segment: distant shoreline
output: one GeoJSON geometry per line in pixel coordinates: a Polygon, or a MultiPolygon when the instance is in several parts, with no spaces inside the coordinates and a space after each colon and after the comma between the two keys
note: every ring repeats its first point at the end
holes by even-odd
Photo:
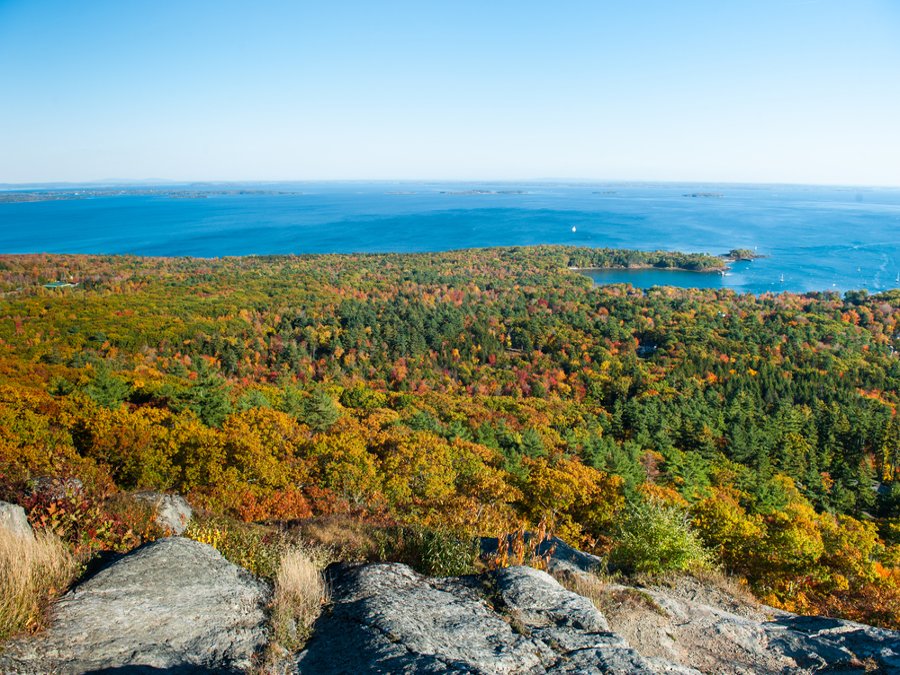
{"type": "Polygon", "coordinates": [[[717,267],[698,269],[692,269],[680,267],[659,267],[649,264],[644,265],[617,266],[595,267],[577,267],[571,266],[567,268],[571,271],[581,272],[600,271],[635,271],[650,270],[670,272],[686,272],[702,274],[721,274],[729,269],[727,264],[717,267]]]}
{"type": "Polygon", "coordinates": [[[848,290],[867,288],[873,293],[900,286],[900,243],[894,243],[900,192],[853,192],[823,189],[708,188],[728,195],[724,200],[682,198],[681,194],[708,189],[617,185],[620,198],[608,199],[592,194],[593,186],[561,186],[526,197],[471,196],[455,197],[437,194],[436,190],[506,189],[508,185],[411,185],[379,183],[310,186],[258,185],[252,189],[305,192],[302,196],[239,195],[190,200],[194,192],[231,189],[218,185],[186,185],[163,188],[172,197],[178,190],[182,199],[152,196],[49,201],[42,204],[6,204],[0,188],[0,252],[17,253],[129,254],[147,257],[191,257],[207,258],[292,255],[422,253],[500,247],[559,246],[552,264],[561,271],[569,267],[602,281],[614,278],[625,282],[732,287],[756,292],[848,290]],[[704,272],[699,275],[660,275],[643,270],[704,272]],[[415,197],[385,196],[385,191],[419,191],[415,197]],[[796,242],[815,232],[815,249],[796,242]],[[792,215],[788,222],[777,219],[788,210],[792,215]],[[726,257],[743,259],[725,264],[726,257]]]}

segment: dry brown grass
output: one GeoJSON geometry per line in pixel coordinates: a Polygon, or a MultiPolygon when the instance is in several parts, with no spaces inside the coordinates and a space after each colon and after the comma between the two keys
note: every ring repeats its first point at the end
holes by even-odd
{"type": "Polygon", "coordinates": [[[35,631],[43,627],[50,603],[70,585],[77,570],[77,564],[64,544],[52,533],[40,531],[33,537],[16,534],[4,528],[0,528],[0,642],[19,633],[35,631]]]}
{"type": "Polygon", "coordinates": [[[299,650],[308,638],[314,623],[329,598],[328,588],[321,569],[327,561],[324,556],[316,554],[314,550],[303,548],[293,548],[283,555],[275,580],[272,614],[272,622],[275,640],[280,647],[290,652],[299,650]]]}
{"type": "Polygon", "coordinates": [[[567,589],[587,598],[609,618],[627,610],[649,610],[664,617],[669,615],[652,595],[641,588],[661,588],[678,597],[684,597],[741,615],[751,614],[759,609],[759,602],[752,594],[743,580],[714,568],[695,570],[688,574],[672,572],[660,575],[638,575],[629,579],[615,575],[610,577],[599,574],[579,574],[568,572],[556,572],[552,575],[567,589]]]}
{"type": "Polygon", "coordinates": [[[366,560],[375,555],[378,549],[377,543],[373,537],[374,526],[342,514],[309,519],[303,522],[299,528],[301,536],[315,545],[334,551],[336,559],[351,561],[359,561],[366,560]]]}
{"type": "Polygon", "coordinates": [[[694,570],[691,574],[696,580],[705,585],[721,592],[738,602],[755,607],[759,605],[759,600],[754,596],[745,579],[730,575],[718,569],[711,568],[704,570],[694,570]]]}
{"type": "Polygon", "coordinates": [[[564,572],[553,575],[563,587],[588,599],[604,614],[623,607],[629,607],[649,610],[662,616],[667,616],[665,611],[651,595],[636,588],[622,587],[598,575],[585,573],[577,574],[564,572]]]}
{"type": "Polygon", "coordinates": [[[550,574],[565,588],[592,601],[598,608],[602,597],[606,592],[607,581],[595,574],[575,573],[564,571],[555,571],[550,574]]]}

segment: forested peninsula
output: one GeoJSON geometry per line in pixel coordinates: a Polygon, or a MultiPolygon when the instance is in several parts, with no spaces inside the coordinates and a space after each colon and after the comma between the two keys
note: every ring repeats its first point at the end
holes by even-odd
{"type": "Polygon", "coordinates": [[[900,325],[900,291],[742,295],[731,291],[596,285],[570,268],[651,265],[703,270],[723,263],[718,257],[541,246],[432,253],[205,259],[51,255],[0,256],[0,499],[23,505],[33,526],[57,533],[84,566],[106,551],[127,551],[162,534],[126,496],[140,490],[179,492],[195,507],[195,519],[188,533],[265,577],[270,543],[298,528],[310,537],[329,523],[330,546],[350,557],[411,561],[430,573],[459,574],[472,537],[541,529],[602,557],[618,575],[718,568],[734,576],[767,605],[900,628],[900,325]]]}

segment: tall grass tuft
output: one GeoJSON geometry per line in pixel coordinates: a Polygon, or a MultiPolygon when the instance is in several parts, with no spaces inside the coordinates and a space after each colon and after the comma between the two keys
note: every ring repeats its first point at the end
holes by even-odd
{"type": "Polygon", "coordinates": [[[33,536],[24,536],[0,527],[0,642],[22,632],[33,632],[43,627],[47,617],[47,611],[52,600],[67,588],[74,578],[77,568],[77,564],[63,542],[51,532],[39,531],[33,536]]]}
{"type": "Polygon", "coordinates": [[[314,553],[303,548],[295,547],[286,552],[282,557],[275,579],[272,612],[272,623],[275,641],[288,652],[294,652],[300,649],[309,637],[314,622],[329,599],[329,591],[321,569],[326,561],[317,559],[314,553]]]}

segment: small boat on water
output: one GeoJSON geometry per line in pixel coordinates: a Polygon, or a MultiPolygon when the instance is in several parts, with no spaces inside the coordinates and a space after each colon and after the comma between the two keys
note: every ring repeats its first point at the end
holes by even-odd
{"type": "Polygon", "coordinates": [[[576,226],[572,226],[571,230],[574,234],[576,231],[576,226]]]}
{"type": "Polygon", "coordinates": [[[784,283],[785,280],[783,272],[780,276],[780,282],[783,283],[784,283]]]}

